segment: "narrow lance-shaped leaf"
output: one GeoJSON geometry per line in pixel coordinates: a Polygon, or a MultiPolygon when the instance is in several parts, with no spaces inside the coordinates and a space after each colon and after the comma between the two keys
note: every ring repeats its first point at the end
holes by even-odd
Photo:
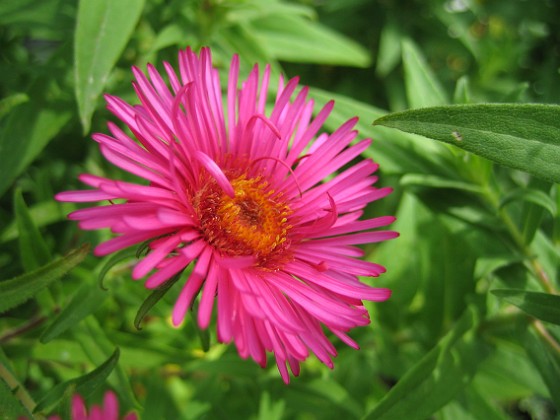
{"type": "Polygon", "coordinates": [[[505,289],[498,289],[490,291],[496,296],[518,307],[525,312],[541,320],[560,325],[560,296],[545,293],[524,291],[525,290],[505,289]]]}
{"type": "Polygon", "coordinates": [[[402,54],[405,76],[407,99],[411,108],[415,108],[440,105],[445,105],[448,101],[444,91],[425,59],[421,52],[412,41],[406,40],[402,42],[402,54]]]}
{"type": "Polygon", "coordinates": [[[405,132],[417,134],[450,144],[498,163],[528,172],[538,177],[555,182],[560,182],[560,105],[526,104],[479,104],[477,105],[457,105],[417,109],[389,114],[374,121],[374,125],[380,125],[396,128],[405,132]]]}
{"type": "Polygon", "coordinates": [[[138,330],[142,329],[140,325],[143,319],[151,309],[169,290],[179,279],[181,277],[182,271],[158,287],[154,289],[152,293],[146,298],[138,310],[135,317],[134,324],[138,330]]]}
{"type": "Polygon", "coordinates": [[[107,292],[102,290],[96,285],[84,284],[79,289],[67,305],[65,305],[62,311],[44,331],[41,335],[40,340],[43,344],[48,342],[70,328],[95,311],[105,300],[108,294],[107,292]]]}
{"type": "MultiPolygon", "coordinates": [[[[95,317],[89,317],[84,319],[80,325],[73,329],[75,335],[75,339],[79,342],[84,352],[93,363],[97,364],[104,360],[111,352],[114,347],[114,345],[107,335],[106,330],[100,326],[95,317]]],[[[119,395],[124,404],[135,407],[139,407],[131,387],[129,376],[119,364],[115,368],[115,374],[108,378],[109,382],[113,388],[119,395]]]]}
{"type": "Polygon", "coordinates": [[[488,356],[488,350],[486,346],[475,334],[477,326],[477,314],[472,310],[468,309],[448,334],[406,374],[401,379],[385,396],[373,410],[369,412],[365,418],[370,419],[405,419],[409,420],[430,418],[431,415],[452,400],[470,381],[476,372],[478,365],[488,356]]]}
{"type": "Polygon", "coordinates": [[[560,389],[560,358],[554,354],[553,350],[548,348],[536,334],[535,332],[529,330],[526,335],[524,340],[524,344],[527,350],[528,355],[535,365],[540,373],[550,393],[551,398],[555,405],[556,409],[560,411],[560,393],[558,392],[560,389]]]}
{"type": "Polygon", "coordinates": [[[34,407],[34,403],[26,390],[22,387],[11,368],[9,359],[0,346],[0,418],[5,419],[14,419],[22,417],[31,417],[31,411],[34,407]]]}
{"type": "Polygon", "coordinates": [[[84,133],[89,131],[91,117],[95,109],[97,100],[103,89],[110,73],[127,43],[140,16],[144,5],[144,0],[121,0],[117,1],[105,0],[98,0],[94,1],[80,1],[79,4],[74,48],[75,50],[74,63],[76,94],[80,116],[84,133]]]}
{"type": "Polygon", "coordinates": [[[34,222],[24,200],[22,193],[20,189],[16,189],[14,196],[14,211],[16,218],[19,234],[18,240],[23,267],[28,272],[38,268],[43,265],[47,264],[51,259],[50,253],[46,244],[42,236],[34,222]]]}
{"type": "Polygon", "coordinates": [[[56,280],[60,278],[83,260],[89,251],[89,245],[85,245],[72,251],[64,257],[59,259],[31,272],[12,279],[0,282],[0,313],[8,310],[26,301],[42,290],[56,280]]]}
{"type": "Polygon", "coordinates": [[[75,391],[83,397],[86,398],[102,385],[117,364],[121,352],[116,348],[111,356],[104,362],[94,370],[80,377],[69,380],[56,386],[45,395],[38,403],[34,410],[35,413],[55,408],[59,403],[75,391]]]}

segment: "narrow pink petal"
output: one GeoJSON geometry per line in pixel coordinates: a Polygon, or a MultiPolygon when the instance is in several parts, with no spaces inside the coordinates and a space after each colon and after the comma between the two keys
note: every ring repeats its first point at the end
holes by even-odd
{"type": "Polygon", "coordinates": [[[115,394],[111,391],[107,391],[104,396],[103,405],[103,411],[102,416],[103,414],[102,420],[118,420],[119,416],[119,407],[117,398],[115,394]]]}
{"type": "Polygon", "coordinates": [[[198,151],[194,154],[196,158],[217,182],[218,184],[227,195],[233,198],[235,194],[233,187],[223,172],[219,167],[214,160],[213,160],[207,155],[200,151],[198,151]]]}
{"type": "Polygon", "coordinates": [[[85,406],[84,401],[81,396],[76,394],[72,398],[72,420],[87,420],[87,411],[85,406]]]}
{"type": "Polygon", "coordinates": [[[396,232],[392,231],[374,231],[372,232],[365,232],[345,235],[332,238],[322,239],[316,239],[315,242],[321,244],[336,244],[341,245],[350,244],[354,245],[361,244],[369,244],[383,241],[396,238],[400,235],[396,232]]]}
{"type": "Polygon", "coordinates": [[[183,320],[187,310],[206,277],[208,271],[208,267],[211,262],[212,251],[210,249],[206,248],[201,254],[193,270],[175,303],[172,314],[172,321],[174,326],[178,326],[183,320]]]}
{"type": "Polygon", "coordinates": [[[108,194],[104,192],[96,190],[84,190],[80,191],[67,191],[58,193],[54,196],[57,201],[68,202],[92,202],[106,200],[116,199],[119,197],[112,194],[108,194]]]}
{"type": "Polygon", "coordinates": [[[103,409],[97,405],[93,405],[90,409],[89,417],[88,420],[114,420],[104,416],[103,409]]]}
{"type": "Polygon", "coordinates": [[[102,243],[96,247],[94,251],[94,255],[99,256],[103,256],[117,251],[132,245],[140,243],[151,238],[156,237],[167,232],[167,230],[163,230],[161,231],[146,231],[131,233],[116,237],[102,243]]]}
{"type": "Polygon", "coordinates": [[[149,289],[155,288],[161,285],[178,273],[186,268],[191,261],[182,255],[180,253],[179,255],[172,257],[168,259],[169,263],[148,278],[145,283],[145,287],[149,289]]]}
{"type": "Polygon", "coordinates": [[[210,264],[207,276],[202,294],[198,311],[198,323],[200,328],[204,329],[208,327],[211,319],[212,310],[218,286],[218,277],[221,273],[216,264],[210,264]]]}
{"type": "Polygon", "coordinates": [[[138,279],[146,275],[154,268],[172,251],[183,241],[179,235],[174,235],[160,244],[138,263],[137,263],[132,272],[132,279],[138,279]]]}

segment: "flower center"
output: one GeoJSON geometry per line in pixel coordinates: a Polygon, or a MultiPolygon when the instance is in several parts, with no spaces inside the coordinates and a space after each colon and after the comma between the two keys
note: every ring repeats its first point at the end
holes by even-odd
{"type": "Polygon", "coordinates": [[[231,197],[224,193],[215,182],[210,182],[195,195],[193,202],[199,218],[202,232],[209,244],[228,256],[254,255],[261,266],[266,265],[273,260],[287,248],[288,233],[291,227],[288,223],[288,218],[292,212],[287,204],[281,199],[281,195],[268,187],[268,183],[260,177],[251,178],[241,175],[231,181],[235,194],[231,197]]]}

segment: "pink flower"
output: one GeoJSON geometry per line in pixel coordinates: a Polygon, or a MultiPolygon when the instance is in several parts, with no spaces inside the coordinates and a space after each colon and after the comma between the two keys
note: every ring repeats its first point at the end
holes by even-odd
{"type": "Polygon", "coordinates": [[[80,175],[80,180],[94,189],[59,193],[57,200],[77,202],[110,201],[107,205],[78,210],[69,215],[83,229],[110,228],[117,236],[97,246],[94,254],[101,256],[148,241],[150,252],[136,264],[131,275],[135,280],[146,277],[146,288],[157,288],[192,263],[193,268],[180,293],[172,312],[173,325],[179,325],[196,296],[201,292],[198,319],[201,328],[209,327],[215,299],[218,341],[235,343],[241,357],[250,357],[265,367],[267,352],[273,352],[283,380],[289,382],[287,363],[295,376],[299,374],[299,364],[312,352],[330,368],[336,350],[323,331],[323,325],[348,345],[359,347],[346,333],[354,327],[367,325],[370,321],[362,300],[381,301],[388,299],[391,291],[360,283],[358,276],[377,276],[386,270],[380,265],[358,259],[364,254],[358,246],[398,237],[396,232],[375,229],[394,222],[392,215],[359,221],[367,204],[390,194],[390,188],[375,188],[377,164],[368,159],[353,163],[371,143],[370,139],[355,142],[357,117],[348,121],[331,134],[318,133],[335,104],[331,101],[313,118],[313,101],[307,98],[308,88],[298,89],[298,78],[280,83],[271,113],[264,110],[269,92],[270,69],[267,65],[260,79],[257,66],[238,89],[239,59],[234,56],[230,68],[225,112],[218,72],[212,66],[210,49],[202,49],[199,56],[189,49],[179,52],[179,73],[164,62],[170,88],[152,65],[147,66],[149,79],[137,68],[132,68],[137,81],[132,82],[141,104],[132,106],[117,97],[106,95],[109,110],[129,127],[134,139],[110,122],[111,135],[93,134],[105,158],[118,167],[148,181],[148,186],[89,175],[80,175]]]}
{"type": "MultiPolygon", "coordinates": [[[[71,420],[119,420],[119,407],[117,398],[112,391],[107,391],[104,396],[103,406],[93,405],[90,410],[89,415],[88,414],[85,404],[81,396],[76,394],[72,397],[71,420]]],[[[124,420],[137,420],[138,416],[134,413],[130,413],[121,418],[124,420]]],[[[60,420],[59,416],[56,415],[47,417],[50,420],[60,420]]]]}

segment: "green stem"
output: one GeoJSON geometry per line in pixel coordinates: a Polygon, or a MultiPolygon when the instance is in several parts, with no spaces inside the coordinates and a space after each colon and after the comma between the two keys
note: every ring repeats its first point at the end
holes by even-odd
{"type": "Polygon", "coordinates": [[[533,253],[530,248],[525,242],[523,236],[507,211],[499,206],[499,198],[497,192],[487,185],[483,187],[485,199],[499,216],[506,227],[520,253],[524,256],[529,263],[529,268],[532,273],[539,282],[545,291],[551,294],[559,294],[551,282],[542,266],[533,253]]]}
{"type": "Polygon", "coordinates": [[[535,320],[532,326],[536,331],[550,346],[554,351],[560,355],[560,344],[548,331],[540,320],[535,320]]]}
{"type": "MultiPolygon", "coordinates": [[[[18,381],[3,363],[0,363],[0,378],[7,384],[9,388],[27,411],[29,413],[33,413],[36,404],[26,390],[18,381]]],[[[47,419],[41,414],[34,415],[34,419],[41,420],[47,419]]]]}

